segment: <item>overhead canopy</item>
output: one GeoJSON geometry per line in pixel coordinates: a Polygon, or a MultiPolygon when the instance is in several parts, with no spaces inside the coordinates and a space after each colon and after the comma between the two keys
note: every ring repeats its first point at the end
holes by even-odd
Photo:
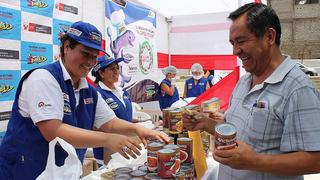
{"type": "MultiPolygon", "coordinates": [[[[236,9],[240,5],[242,5],[253,1],[251,0],[197,0],[145,0],[131,0],[131,1],[143,4],[155,10],[163,15],[167,17],[182,15],[201,14],[209,13],[224,12],[229,12],[236,9]]],[[[262,0],[263,4],[267,0],[262,0]]],[[[258,1],[261,2],[261,0],[258,1]]]]}

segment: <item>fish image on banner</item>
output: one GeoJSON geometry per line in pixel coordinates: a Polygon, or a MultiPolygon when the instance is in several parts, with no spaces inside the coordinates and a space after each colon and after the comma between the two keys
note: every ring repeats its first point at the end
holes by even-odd
{"type": "Polygon", "coordinates": [[[0,38],[8,39],[19,40],[21,39],[21,15],[20,11],[3,7],[0,7],[0,38]]]}
{"type": "Polygon", "coordinates": [[[18,84],[21,77],[21,75],[20,71],[16,70],[0,70],[0,102],[3,101],[10,101],[14,100],[15,95],[18,84]]]}
{"type": "Polygon", "coordinates": [[[50,17],[52,17],[53,12],[53,8],[54,0],[22,0],[20,5],[21,5],[22,12],[23,11],[28,12],[45,16],[50,17]]]}

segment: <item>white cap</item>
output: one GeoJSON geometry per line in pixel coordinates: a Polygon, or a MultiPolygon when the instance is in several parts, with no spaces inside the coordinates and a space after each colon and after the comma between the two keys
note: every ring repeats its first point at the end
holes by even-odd
{"type": "Polygon", "coordinates": [[[201,64],[197,63],[194,63],[191,68],[191,72],[199,72],[203,73],[203,66],[202,68],[201,64]]]}
{"type": "Polygon", "coordinates": [[[177,70],[175,66],[169,66],[165,68],[162,70],[162,71],[164,75],[167,75],[169,73],[176,74],[177,72],[177,70]]]}

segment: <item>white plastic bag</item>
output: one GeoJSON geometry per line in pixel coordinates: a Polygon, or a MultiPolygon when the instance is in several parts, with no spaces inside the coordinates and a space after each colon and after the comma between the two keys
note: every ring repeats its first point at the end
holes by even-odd
{"type": "Polygon", "coordinates": [[[38,176],[36,180],[79,180],[81,175],[82,175],[82,165],[77,155],[74,147],[62,139],[58,137],[57,137],[49,143],[49,151],[47,163],[45,170],[38,176]],[[60,145],[68,154],[67,158],[65,160],[65,164],[60,167],[58,167],[55,163],[55,146],[57,143],[57,141],[60,145]]]}

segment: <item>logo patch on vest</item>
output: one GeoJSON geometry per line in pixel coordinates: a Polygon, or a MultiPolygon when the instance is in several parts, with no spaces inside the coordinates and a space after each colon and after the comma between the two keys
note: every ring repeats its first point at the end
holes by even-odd
{"type": "Polygon", "coordinates": [[[63,92],[63,97],[64,101],[69,102],[70,102],[69,99],[69,95],[63,92]]]}
{"type": "Polygon", "coordinates": [[[93,104],[93,98],[87,98],[85,99],[84,100],[84,104],[93,104]]]}

